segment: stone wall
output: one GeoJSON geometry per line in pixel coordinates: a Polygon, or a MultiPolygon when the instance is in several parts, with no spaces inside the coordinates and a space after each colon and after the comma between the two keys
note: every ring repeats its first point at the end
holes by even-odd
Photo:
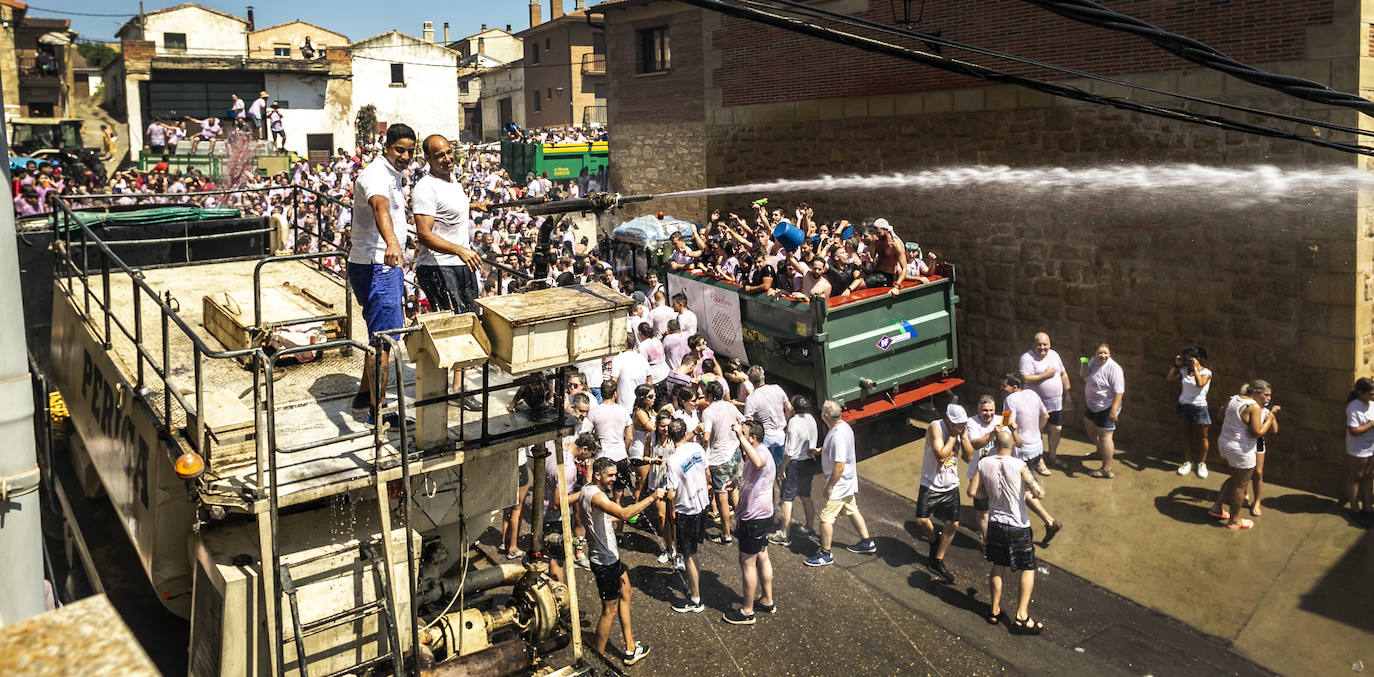
{"type": "MultiPolygon", "coordinates": [[[[1368,194],[1351,190],[1241,208],[1177,195],[1135,195],[1120,191],[1073,198],[1052,192],[952,189],[934,192],[843,191],[771,196],[787,204],[806,199],[823,218],[887,217],[903,236],[957,264],[965,398],[996,391],[999,375],[1012,370],[1037,331],[1046,331],[1070,364],[1104,339],[1126,371],[1127,391],[1119,443],[1171,461],[1181,458],[1175,406],[1179,388],[1163,378],[1179,348],[1192,344],[1207,347],[1216,376],[1210,399],[1214,413],[1245,379],[1266,378],[1284,410],[1265,473],[1271,481],[1333,494],[1342,473],[1344,397],[1354,379],[1374,369],[1374,206],[1368,194]]],[[[654,106],[617,100],[644,87],[614,70],[625,54],[624,29],[644,20],[644,9],[607,12],[618,191],[633,193],[857,173],[909,172],[953,166],[1094,167],[1128,164],[1197,163],[1209,166],[1276,165],[1285,168],[1368,168],[1368,160],[1302,144],[1224,131],[1066,101],[1016,87],[955,80],[911,64],[880,87],[865,70],[839,83],[828,51],[805,39],[778,42],[768,54],[747,52],[760,35],[727,18],[701,13],[702,74],[677,57],[681,33],[673,33],[675,88],[684,93],[654,106]],[[697,126],[661,123],[695,95],[703,91],[704,141],[698,148],[697,126]]],[[[1374,73],[1361,62],[1370,40],[1359,2],[1301,3],[1309,11],[1227,26],[1202,25],[1194,32],[1244,46],[1256,29],[1281,36],[1283,61],[1257,61],[1260,68],[1301,76],[1369,96],[1374,73]]],[[[1101,67],[1138,84],[1355,127],[1369,124],[1352,113],[1292,99],[1203,69],[1158,70],[1130,44],[1101,67]]],[[[1104,58],[1093,30],[1065,23],[1038,43],[1066,54],[1104,58]]],[[[738,209],[759,195],[742,195],[674,204],[674,215],[700,221],[714,206],[738,209]]],[[[1119,86],[1076,80],[1068,83],[1104,95],[1160,100],[1119,86]]],[[[1081,431],[1081,381],[1074,376],[1073,408],[1065,424],[1081,431]]],[[[693,11],[661,3],[656,8],[680,26],[693,11]]],[[[1158,9],[1163,5],[1127,2],[1122,11],[1158,9]]],[[[876,57],[869,60],[880,75],[896,67],[876,57]]],[[[1241,116],[1188,103],[1191,111],[1241,116]]],[[[1322,132],[1324,137],[1352,142],[1350,135],[1322,132]]],[[[660,208],[656,202],[641,205],[638,213],[660,208]]]]}

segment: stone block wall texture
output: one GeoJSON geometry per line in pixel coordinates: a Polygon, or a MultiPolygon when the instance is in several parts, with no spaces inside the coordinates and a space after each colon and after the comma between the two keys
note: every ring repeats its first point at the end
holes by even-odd
{"type": "MultiPolygon", "coordinates": [[[[1128,379],[1119,443],[1169,461],[1181,459],[1176,385],[1164,382],[1173,357],[1183,345],[1204,345],[1216,375],[1210,399],[1213,413],[1249,378],[1267,379],[1284,409],[1265,469],[1269,480],[1333,495],[1343,472],[1345,395],[1354,378],[1374,371],[1374,202],[1355,190],[1303,195],[1276,203],[1236,206],[1186,196],[1111,192],[1083,196],[980,189],[937,191],[832,191],[773,197],[787,203],[805,199],[822,218],[887,217],[902,236],[958,265],[960,345],[968,401],[996,388],[1038,331],[1047,331],[1066,362],[1074,363],[1100,340],[1109,342],[1128,379]]],[[[1008,86],[994,85],[693,10],[667,12],[674,52],[673,95],[624,101],[649,86],[622,70],[632,24],[665,20],[628,12],[608,12],[613,167],[623,194],[830,175],[880,173],[975,165],[1070,168],[1162,163],[1324,169],[1368,167],[1348,154],[1071,102],[1008,86]],[[701,66],[677,58],[691,17],[700,17],[701,66]],[[704,92],[704,125],[670,122],[696,106],[697,91],[704,92]]],[[[1171,90],[1353,126],[1364,124],[1351,113],[1293,99],[1188,64],[1133,37],[1078,25],[1018,2],[992,2],[967,17],[963,6],[929,4],[923,30],[941,26],[949,37],[1171,90]]],[[[1285,3],[1121,2],[1112,7],[1203,40],[1243,60],[1363,93],[1369,23],[1357,1],[1285,3]]],[[[675,215],[702,221],[711,207],[739,209],[757,194],[683,202],[675,215]]],[[[1075,374],[1068,428],[1082,429],[1081,382],[1075,374]]],[[[1148,95],[1109,85],[1072,81],[1095,92],[1153,100],[1148,95]]],[[[887,3],[870,1],[868,15],[889,22],[887,3]]],[[[1213,446],[1212,464],[1224,467],[1213,446]]]]}

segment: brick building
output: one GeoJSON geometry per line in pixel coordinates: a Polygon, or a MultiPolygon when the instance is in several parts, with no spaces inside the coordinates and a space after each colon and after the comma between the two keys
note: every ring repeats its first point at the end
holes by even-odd
{"type": "Polygon", "coordinates": [[[288,149],[302,155],[326,152],[352,143],[352,68],[349,51],[338,33],[319,33],[328,50],[305,60],[297,48],[280,55],[261,48],[267,44],[291,45],[297,30],[314,35],[314,27],[285,24],[254,34],[252,21],[191,3],[146,12],[126,23],[116,34],[122,38],[122,56],[105,69],[106,101],[127,114],[130,147],[136,155],[143,146],[144,131],[152,119],[223,117],[231,104],[231,93],[250,104],[262,90],[281,104],[288,149]]]}
{"type": "Polygon", "coordinates": [[[10,117],[63,117],[69,114],[74,92],[74,67],[77,55],[75,44],[76,33],[70,30],[70,20],[27,16],[28,6],[17,0],[0,0],[0,55],[0,85],[3,85],[6,115],[10,117]]]}
{"type": "Polygon", "coordinates": [[[601,27],[588,20],[584,0],[577,0],[573,11],[564,14],[564,0],[551,0],[549,21],[543,20],[540,0],[530,0],[531,27],[514,35],[523,41],[524,55],[525,118],[529,127],[568,126],[588,127],[605,124],[607,85],[605,51],[606,45],[601,27]]]}
{"type": "MultiPolygon", "coordinates": [[[[1285,411],[1266,471],[1271,480],[1333,494],[1344,471],[1343,407],[1353,379],[1374,371],[1374,215],[1369,194],[1355,190],[1248,208],[1114,193],[1085,200],[969,189],[939,193],[856,191],[780,196],[783,201],[808,200],[821,215],[890,218],[900,234],[958,264],[966,399],[993,391],[1038,330],[1048,331],[1066,361],[1088,353],[1096,339],[1108,340],[1128,379],[1118,444],[1170,460],[1182,458],[1174,408],[1179,388],[1163,379],[1175,353],[1184,345],[1206,346],[1217,375],[1210,399],[1214,410],[1249,377],[1270,380],[1285,411]]],[[[777,179],[979,165],[1062,167],[1183,162],[1225,167],[1271,164],[1286,168],[1369,168],[1369,159],[1300,144],[1173,122],[980,81],[663,0],[615,0],[592,8],[605,15],[615,179],[625,193],[649,193],[777,179]]],[[[917,31],[1168,90],[1369,130],[1370,122],[1353,111],[1300,101],[1190,64],[1136,38],[1070,21],[1021,2],[995,0],[984,3],[927,3],[917,31]]],[[[1373,9],[1356,0],[1295,0],[1283,3],[1119,0],[1112,8],[1206,42],[1236,59],[1368,97],[1374,94],[1373,9]]],[[[746,196],[647,203],[640,207],[700,220],[712,206],[743,206],[746,196]]],[[[822,6],[890,24],[892,5],[882,0],[838,0],[822,6]]],[[[948,54],[1022,74],[1064,80],[1037,69],[947,50],[948,54]]],[[[1154,96],[1084,79],[1067,81],[1096,93],[1156,100],[1154,96]]],[[[1074,391],[1069,427],[1081,427],[1082,395],[1074,391]]],[[[1325,137],[1350,142],[1349,134],[1324,132],[1325,137]]]]}

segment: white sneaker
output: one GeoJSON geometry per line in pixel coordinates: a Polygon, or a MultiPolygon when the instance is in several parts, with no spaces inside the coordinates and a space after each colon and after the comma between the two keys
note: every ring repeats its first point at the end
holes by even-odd
{"type": "Polygon", "coordinates": [[[1193,467],[1191,462],[1185,462],[1177,468],[1177,474],[1181,476],[1187,475],[1192,471],[1193,467]]]}
{"type": "Polygon", "coordinates": [[[1209,473],[1205,463],[1199,463],[1196,467],[1196,472],[1197,476],[1201,479],[1206,479],[1209,473]]]}

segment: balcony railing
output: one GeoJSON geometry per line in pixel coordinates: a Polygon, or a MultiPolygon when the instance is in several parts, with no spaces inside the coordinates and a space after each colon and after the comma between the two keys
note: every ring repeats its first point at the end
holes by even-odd
{"type": "Polygon", "coordinates": [[[49,55],[36,55],[31,52],[26,53],[22,50],[16,53],[20,77],[29,78],[57,78],[60,74],[60,64],[56,57],[49,55]]]}
{"type": "Polygon", "coordinates": [[[598,106],[585,106],[584,109],[582,124],[585,127],[589,127],[594,124],[605,126],[607,112],[605,104],[598,106]]]}
{"type": "Polygon", "coordinates": [[[604,75],[606,72],[606,58],[604,54],[592,53],[582,54],[581,75],[604,75]]]}

